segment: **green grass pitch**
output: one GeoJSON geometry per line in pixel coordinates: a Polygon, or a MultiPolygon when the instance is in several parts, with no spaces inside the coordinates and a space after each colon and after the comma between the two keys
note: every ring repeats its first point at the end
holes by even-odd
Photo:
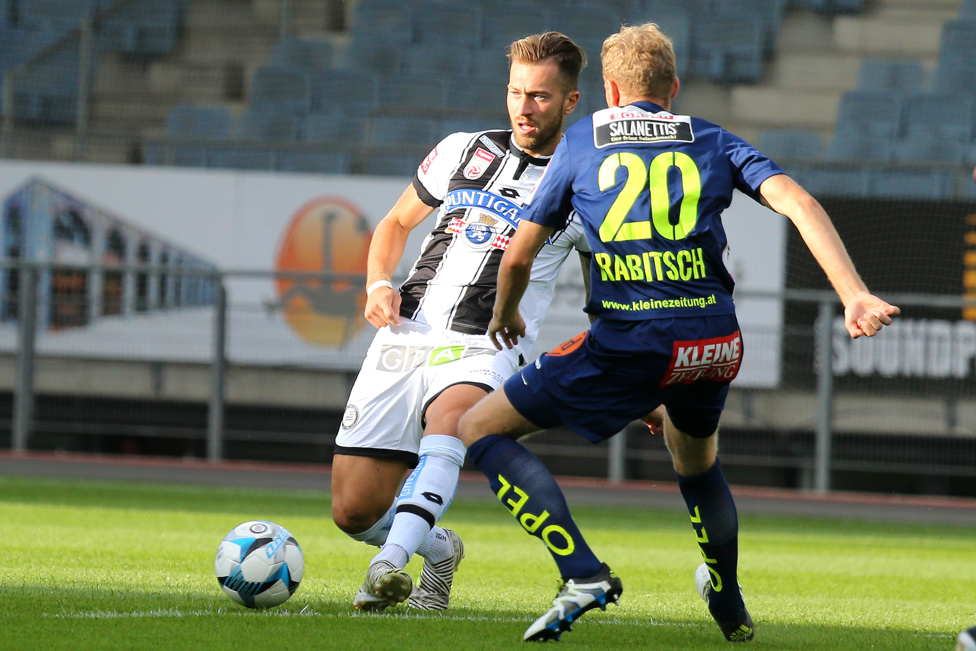
{"type": "MultiPolygon", "coordinates": [[[[539,542],[523,533],[499,504],[486,501],[454,503],[443,523],[462,534],[468,554],[457,575],[450,611],[414,614],[399,606],[392,615],[353,614],[350,604],[373,551],[341,535],[330,521],[328,497],[304,492],[0,478],[0,650],[165,649],[394,649],[406,651],[448,648],[462,650],[525,648],[520,636],[529,622],[546,609],[557,588],[554,566],[539,542]],[[288,527],[305,551],[306,575],[292,600],[271,611],[249,611],[234,604],[221,593],[213,574],[213,558],[218,542],[233,526],[250,519],[270,519],[288,527]]],[[[740,577],[757,626],[756,649],[863,650],[952,650],[954,634],[976,622],[976,548],[972,531],[961,527],[920,526],[742,515],[740,577]]],[[[560,648],[622,650],[729,649],[693,587],[693,573],[700,560],[687,516],[676,512],[578,507],[574,515],[596,551],[622,577],[625,588],[620,606],[587,614],[559,644],[560,648]]],[[[407,568],[419,575],[419,559],[407,568]]]]}

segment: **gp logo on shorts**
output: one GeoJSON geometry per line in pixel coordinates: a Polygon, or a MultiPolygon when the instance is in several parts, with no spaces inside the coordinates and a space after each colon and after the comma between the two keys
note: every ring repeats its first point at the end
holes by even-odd
{"type": "Polygon", "coordinates": [[[736,377],[741,363],[741,333],[737,331],[729,336],[711,339],[674,342],[672,356],[668,371],[660,384],[661,388],[678,384],[690,384],[697,380],[708,380],[724,382],[730,382],[736,377]]]}

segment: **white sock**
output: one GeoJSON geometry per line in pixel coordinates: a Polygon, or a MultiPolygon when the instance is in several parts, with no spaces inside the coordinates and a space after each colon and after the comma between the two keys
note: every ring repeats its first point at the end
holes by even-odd
{"type": "Polygon", "coordinates": [[[389,510],[371,527],[367,531],[356,534],[346,534],[353,539],[374,546],[380,547],[386,542],[388,534],[394,518],[397,504],[395,500],[389,510]]]}
{"type": "Polygon", "coordinates": [[[463,443],[455,437],[439,435],[429,435],[422,439],[419,451],[420,461],[405,483],[397,501],[396,515],[387,538],[387,545],[395,545],[406,551],[408,559],[417,551],[448,507],[456,491],[460,469],[463,464],[465,449],[463,443]]]}
{"type": "Polygon", "coordinates": [[[403,548],[397,545],[388,543],[384,545],[379,553],[370,561],[370,566],[381,560],[385,560],[390,562],[399,569],[403,569],[409,560],[407,553],[403,548]]]}
{"type": "Polygon", "coordinates": [[[454,553],[453,547],[443,528],[435,525],[423,540],[417,550],[417,554],[430,561],[437,562],[445,560],[452,557],[454,553]]]}

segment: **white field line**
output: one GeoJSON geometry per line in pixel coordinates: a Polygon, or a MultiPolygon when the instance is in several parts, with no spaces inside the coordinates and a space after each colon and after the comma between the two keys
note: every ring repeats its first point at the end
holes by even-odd
{"type": "MultiPolygon", "coordinates": [[[[433,617],[429,615],[418,615],[403,613],[390,614],[334,613],[316,613],[306,606],[302,611],[274,610],[259,610],[227,609],[223,608],[194,610],[164,609],[126,612],[112,611],[88,611],[52,613],[43,613],[42,617],[64,619],[116,619],[139,618],[180,618],[222,616],[267,617],[322,617],[328,619],[353,619],[361,617],[381,617],[391,619],[408,619],[423,620],[432,619],[452,621],[474,622],[529,623],[532,618],[498,617],[447,614],[433,617]]],[[[690,623],[660,622],[649,619],[642,620],[609,617],[589,619],[588,622],[603,624],[647,626],[689,627],[697,626],[690,623]]]]}

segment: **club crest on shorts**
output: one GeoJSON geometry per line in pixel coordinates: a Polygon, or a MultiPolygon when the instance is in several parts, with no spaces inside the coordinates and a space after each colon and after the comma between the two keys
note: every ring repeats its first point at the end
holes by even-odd
{"type": "Polygon", "coordinates": [[[342,429],[349,429],[357,423],[359,419],[359,411],[355,405],[350,404],[346,408],[343,414],[341,425],[342,429]]]}
{"type": "Polygon", "coordinates": [[[465,168],[463,174],[464,177],[470,180],[475,180],[481,177],[490,165],[496,158],[493,154],[482,148],[478,148],[465,168]]]}

